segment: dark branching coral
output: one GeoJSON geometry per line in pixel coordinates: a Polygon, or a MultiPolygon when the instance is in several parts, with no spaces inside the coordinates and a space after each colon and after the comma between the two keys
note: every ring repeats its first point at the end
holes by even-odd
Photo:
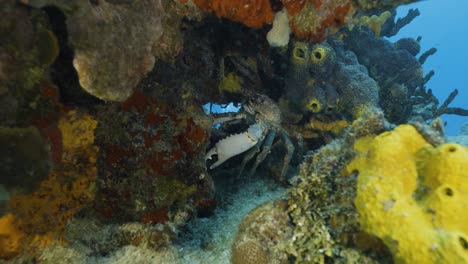
{"type": "Polygon", "coordinates": [[[369,75],[377,81],[381,89],[385,89],[388,86],[394,83],[409,85],[413,83],[418,83],[422,77],[422,68],[417,59],[404,49],[396,49],[392,43],[382,38],[375,38],[373,33],[367,26],[356,26],[344,41],[346,49],[353,51],[356,55],[361,63],[368,69],[369,75]]]}
{"type": "Polygon", "coordinates": [[[433,70],[423,77],[423,72],[422,65],[428,57],[436,52],[436,49],[431,49],[422,54],[418,59],[415,57],[420,49],[418,40],[410,39],[402,39],[393,44],[386,40],[374,37],[371,30],[364,26],[358,26],[348,33],[344,41],[346,48],[355,52],[359,60],[369,71],[369,75],[377,81],[380,89],[379,93],[381,99],[380,104],[390,122],[403,123],[414,116],[422,116],[424,120],[430,119],[446,113],[466,115],[466,110],[455,108],[448,108],[448,104],[452,101],[457,92],[453,92],[445,102],[444,104],[438,107],[439,102],[425,85],[434,74],[433,70]]]}
{"type": "MultiPolygon", "coordinates": [[[[402,49],[408,51],[411,55],[416,56],[420,51],[420,46],[419,41],[412,38],[403,38],[394,43],[395,48],[398,50],[398,49],[402,49]]],[[[420,60],[422,59],[419,59],[419,62],[422,64],[425,62],[420,60]]]]}
{"type": "Polygon", "coordinates": [[[405,17],[400,18],[396,21],[395,22],[396,12],[394,9],[392,12],[392,17],[385,22],[382,27],[381,34],[381,36],[391,37],[397,34],[400,30],[402,28],[410,23],[414,19],[418,16],[420,15],[420,13],[418,9],[410,9],[405,17]]]}

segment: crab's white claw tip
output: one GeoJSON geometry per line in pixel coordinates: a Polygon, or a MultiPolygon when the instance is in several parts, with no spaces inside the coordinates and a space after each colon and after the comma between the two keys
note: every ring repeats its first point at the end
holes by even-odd
{"type": "Polygon", "coordinates": [[[206,153],[205,160],[205,161],[207,160],[211,160],[213,155],[217,154],[217,151],[215,147],[211,149],[206,153]]]}

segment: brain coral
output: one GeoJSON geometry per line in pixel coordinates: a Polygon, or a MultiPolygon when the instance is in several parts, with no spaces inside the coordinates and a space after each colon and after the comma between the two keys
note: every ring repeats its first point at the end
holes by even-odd
{"type": "Polygon", "coordinates": [[[359,221],[363,230],[382,239],[394,256],[395,261],[401,263],[466,263],[468,259],[468,228],[466,224],[468,220],[468,189],[466,164],[468,164],[468,148],[454,144],[444,144],[437,147],[430,145],[414,127],[409,125],[401,125],[391,132],[386,132],[374,138],[365,138],[355,142],[355,148],[360,155],[348,165],[347,170],[359,173],[357,185],[357,194],[355,205],[359,214],[359,221]]]}
{"type": "Polygon", "coordinates": [[[288,258],[285,252],[285,242],[291,238],[292,234],[292,226],[287,211],[287,200],[277,200],[260,206],[249,213],[243,220],[238,229],[232,248],[232,264],[277,264],[288,263],[288,258]]]}

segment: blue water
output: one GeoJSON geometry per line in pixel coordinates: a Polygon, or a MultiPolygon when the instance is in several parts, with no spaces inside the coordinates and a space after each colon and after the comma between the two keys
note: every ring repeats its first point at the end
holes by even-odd
{"type": "MultiPolygon", "coordinates": [[[[450,106],[462,107],[468,110],[468,15],[467,17],[468,4],[468,0],[435,0],[419,2],[397,8],[398,16],[404,16],[410,8],[418,8],[422,14],[399,32],[399,34],[391,39],[393,41],[403,37],[415,37],[422,36],[421,45],[421,53],[433,47],[438,49],[437,53],[427,59],[424,65],[424,71],[426,75],[431,69],[435,70],[435,76],[428,82],[427,87],[431,88],[438,99],[442,103],[452,90],[456,88],[459,90],[459,94],[450,106]]],[[[468,117],[463,117],[452,115],[443,115],[443,120],[447,122],[446,131],[447,135],[456,135],[463,124],[468,123],[468,117]]]]}

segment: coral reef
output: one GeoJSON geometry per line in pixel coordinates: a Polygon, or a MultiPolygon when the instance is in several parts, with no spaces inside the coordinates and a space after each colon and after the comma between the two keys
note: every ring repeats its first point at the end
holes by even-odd
{"type": "Polygon", "coordinates": [[[462,179],[467,150],[459,145],[444,145],[443,122],[435,117],[446,113],[468,115],[467,110],[449,106],[459,92],[455,89],[441,105],[426,85],[435,72],[422,76],[422,64],[436,52],[436,48],[420,53],[420,39],[405,38],[393,43],[378,37],[393,35],[420,13],[415,9],[396,22],[394,7],[411,1],[337,0],[170,0],[101,0],[79,1],[53,0],[8,1],[1,6],[0,43],[0,174],[0,262],[15,263],[147,263],[255,263],[382,263],[411,261],[413,256],[444,261],[466,261],[466,185],[462,179]],[[222,115],[203,114],[203,107],[206,103],[238,106],[247,111],[222,115]],[[225,154],[231,158],[216,170],[208,170],[204,157],[212,155],[222,161],[225,154]],[[408,147],[377,143],[393,137],[408,143],[408,147]],[[384,117],[395,123],[411,122],[411,126],[400,127],[392,132],[376,135],[394,128],[384,117]],[[406,171],[389,171],[392,166],[414,166],[406,171]],[[392,223],[376,222],[375,217],[388,216],[392,223]],[[247,145],[251,148],[243,155],[231,155],[247,145]],[[252,168],[249,177],[241,177],[243,167],[252,168]],[[253,123],[250,133],[243,133],[226,140],[227,136],[247,130],[253,123]],[[383,176],[379,180],[368,176],[375,170],[383,176]],[[413,215],[401,219],[402,207],[413,215]],[[403,224],[406,237],[394,227],[403,224]],[[227,120],[219,129],[213,124],[220,120],[227,120]],[[414,241],[420,242],[421,250],[412,248],[414,241]]]}
{"type": "Polygon", "coordinates": [[[392,16],[390,12],[389,11],[385,11],[378,16],[377,15],[367,16],[360,16],[354,19],[350,25],[349,24],[348,27],[351,31],[356,24],[364,24],[368,27],[374,32],[374,36],[376,37],[380,37],[383,24],[392,16]]]}
{"type": "Polygon", "coordinates": [[[252,264],[257,263],[261,264],[274,263],[288,263],[288,257],[285,251],[285,242],[291,238],[293,226],[291,225],[289,217],[287,213],[287,201],[283,200],[277,200],[260,206],[249,213],[238,227],[238,230],[232,246],[232,264],[252,264]]]}
{"type": "MultiPolygon", "coordinates": [[[[212,12],[221,18],[226,18],[243,24],[249,27],[256,28],[261,28],[264,24],[268,24],[272,22],[274,17],[274,14],[271,8],[269,0],[243,0],[239,1],[219,0],[191,0],[204,12],[212,12]]],[[[180,0],[183,2],[187,2],[187,0],[180,0]]]]}
{"type": "Polygon", "coordinates": [[[157,250],[170,245],[174,240],[176,235],[173,229],[162,224],[144,224],[136,222],[129,222],[121,224],[112,223],[108,224],[102,222],[96,219],[87,217],[88,218],[76,218],[72,220],[65,230],[65,238],[69,242],[67,247],[78,249],[82,252],[85,252],[87,256],[99,256],[116,250],[122,247],[130,245],[137,247],[157,250]]]}
{"type": "Polygon", "coordinates": [[[44,113],[49,105],[41,96],[41,90],[38,88],[47,75],[47,68],[54,61],[58,51],[56,36],[52,33],[48,19],[43,13],[38,10],[29,10],[23,6],[18,5],[13,1],[6,1],[0,8],[0,15],[2,18],[2,24],[0,28],[0,61],[0,110],[2,114],[0,116],[0,125],[10,127],[27,127],[31,125],[30,121],[33,117],[44,113]]]}
{"type": "Polygon", "coordinates": [[[331,82],[333,86],[337,87],[337,91],[340,96],[339,105],[338,103],[339,110],[343,111],[346,110],[351,112],[354,118],[361,116],[366,110],[377,106],[379,99],[378,88],[375,81],[367,75],[367,72],[362,71],[359,65],[349,65],[339,64],[331,82]]]}
{"type": "Polygon", "coordinates": [[[162,19],[161,23],[162,27],[162,34],[158,41],[153,47],[152,52],[158,60],[172,62],[174,62],[175,58],[184,50],[184,37],[181,29],[185,27],[184,19],[192,21],[199,21],[203,18],[203,13],[190,1],[184,4],[179,1],[160,1],[165,12],[162,12],[162,19]]]}
{"type": "Polygon", "coordinates": [[[466,262],[468,257],[466,253],[467,230],[465,224],[467,217],[465,213],[468,187],[464,179],[468,176],[463,168],[468,161],[468,148],[453,144],[445,144],[435,147],[428,144],[415,128],[409,125],[398,126],[394,131],[384,133],[374,138],[363,138],[355,143],[355,149],[359,152],[359,156],[347,166],[347,170],[358,174],[357,187],[357,193],[355,201],[356,208],[359,213],[359,221],[363,230],[380,238],[393,253],[395,261],[404,263],[418,261],[430,263],[437,262],[459,263],[466,262]]]}
{"type": "Polygon", "coordinates": [[[14,188],[16,193],[29,192],[33,190],[38,184],[42,180],[49,174],[50,167],[49,160],[50,155],[47,149],[47,145],[42,138],[38,129],[34,127],[22,128],[16,128],[0,127],[0,144],[2,148],[0,151],[0,173],[2,176],[0,182],[11,192],[14,188]]]}
{"type": "Polygon", "coordinates": [[[368,68],[370,76],[378,82],[381,89],[385,89],[390,84],[397,83],[409,86],[413,83],[417,83],[421,81],[422,77],[422,67],[415,57],[405,50],[395,48],[393,44],[386,40],[381,38],[375,38],[373,32],[367,27],[361,26],[354,27],[351,33],[344,39],[345,47],[355,53],[361,63],[368,68]],[[404,68],[400,67],[404,64],[404,68]]]}
{"type": "Polygon", "coordinates": [[[194,204],[203,199],[212,199],[211,194],[212,190],[210,178],[207,174],[204,162],[204,151],[209,135],[205,127],[200,126],[197,115],[202,115],[201,110],[192,108],[192,114],[180,112],[183,105],[178,106],[160,98],[146,95],[141,91],[136,91],[134,95],[122,104],[111,108],[104,108],[99,115],[100,125],[96,134],[97,140],[102,147],[99,159],[99,168],[101,172],[97,184],[98,192],[96,202],[96,210],[107,219],[115,221],[139,221],[145,223],[162,223],[171,222],[179,211],[193,211],[194,204]]]}
{"type": "MultiPolygon", "coordinates": [[[[260,28],[267,24],[274,22],[274,17],[276,17],[273,30],[269,34],[268,38],[271,45],[277,47],[286,45],[291,31],[297,39],[319,43],[335,33],[343,26],[347,24],[353,20],[353,16],[360,10],[366,11],[371,10],[386,10],[396,6],[401,3],[392,1],[381,3],[377,1],[323,0],[282,0],[281,3],[277,3],[264,0],[248,0],[238,1],[216,0],[191,0],[204,12],[212,13],[221,18],[225,18],[245,25],[252,28],[260,28]],[[283,37],[275,32],[281,29],[283,37]]],[[[376,36],[380,35],[380,28],[387,18],[391,17],[390,11],[381,16],[355,18],[354,20],[370,25],[378,33],[376,36]]],[[[402,1],[400,2],[409,3],[415,1],[413,0],[402,1]]],[[[179,0],[183,3],[187,3],[189,0],[179,0]]]]}
{"type": "Polygon", "coordinates": [[[298,9],[298,5],[286,4],[285,7],[291,15],[290,20],[290,26],[295,36],[300,39],[318,43],[326,39],[327,36],[337,32],[339,28],[350,21],[356,10],[351,2],[347,0],[331,1],[332,0],[314,1],[283,1],[286,2],[302,2],[302,7],[298,9]]]}
{"type": "Polygon", "coordinates": [[[161,19],[163,12],[160,0],[142,1],[137,1],[130,3],[116,4],[106,1],[99,1],[94,4],[90,2],[53,0],[49,1],[38,1],[32,0],[27,3],[36,8],[48,6],[58,6],[67,17],[66,21],[70,44],[74,52],[73,65],[78,74],[81,87],[91,94],[101,99],[111,101],[123,101],[132,95],[133,90],[146,73],[152,69],[155,62],[155,58],[152,51],[162,33],[161,19]]]}
{"type": "Polygon", "coordinates": [[[455,89],[443,103],[439,107],[439,101],[425,85],[430,79],[434,73],[433,70],[423,77],[423,70],[422,65],[427,57],[435,53],[436,49],[431,49],[421,55],[418,60],[415,56],[419,53],[420,48],[418,40],[406,38],[393,43],[381,38],[375,38],[373,32],[367,26],[359,25],[349,32],[343,40],[346,48],[354,52],[360,61],[369,71],[369,75],[377,82],[379,87],[380,105],[383,109],[388,120],[395,123],[404,123],[416,117],[420,116],[425,120],[433,119],[443,114],[447,114],[468,115],[465,109],[448,107],[459,92],[455,89]]]}
{"type": "Polygon", "coordinates": [[[92,116],[71,111],[59,120],[58,126],[62,140],[63,152],[60,163],[56,164],[47,179],[41,182],[38,188],[32,194],[18,195],[11,197],[10,205],[12,214],[5,215],[1,220],[6,226],[10,227],[8,239],[2,240],[1,248],[11,248],[10,252],[5,252],[0,257],[7,257],[23,251],[32,252],[61,240],[62,233],[69,220],[79,211],[90,204],[94,197],[94,190],[96,175],[96,159],[98,148],[94,145],[94,130],[98,123],[92,116]],[[13,217],[13,224],[10,222],[13,217]]]}
{"type": "Polygon", "coordinates": [[[239,93],[242,87],[242,80],[240,77],[233,73],[228,73],[220,82],[218,88],[220,92],[239,93]]]}
{"type": "Polygon", "coordinates": [[[272,28],[268,33],[267,36],[267,40],[271,47],[281,47],[285,46],[289,43],[291,31],[289,24],[288,13],[284,10],[283,10],[276,13],[272,28]]]}
{"type": "Polygon", "coordinates": [[[346,48],[354,52],[361,63],[368,69],[369,75],[377,82],[379,89],[380,105],[383,109],[389,121],[397,123],[404,123],[416,116],[422,116],[424,120],[434,118],[444,113],[455,113],[465,115],[464,109],[447,109],[448,105],[453,99],[457,92],[448,98],[445,103],[438,107],[439,102],[425,86],[433,73],[423,77],[422,61],[414,56],[418,55],[420,48],[418,41],[413,39],[407,38],[392,43],[382,38],[375,38],[373,32],[368,27],[361,24],[354,27],[351,31],[347,33],[343,40],[346,48]]]}
{"type": "Polygon", "coordinates": [[[406,16],[399,18],[395,21],[396,14],[396,10],[392,10],[391,14],[391,18],[386,20],[381,29],[382,36],[391,37],[396,35],[400,30],[402,28],[410,23],[414,19],[418,16],[420,15],[420,13],[418,9],[410,9],[406,15],[406,16]]]}
{"type": "Polygon", "coordinates": [[[287,248],[287,252],[295,258],[295,263],[323,263],[326,259],[331,258],[337,261],[349,262],[353,260],[358,262],[373,263],[376,256],[382,257],[389,257],[384,248],[379,247],[379,241],[368,238],[359,231],[358,215],[353,204],[356,177],[350,176],[346,177],[339,175],[353,156],[352,144],[361,137],[374,134],[388,128],[386,124],[381,111],[367,111],[363,117],[356,120],[346,131],[343,138],[337,139],[307,156],[301,167],[299,175],[293,179],[293,184],[288,193],[288,211],[294,225],[293,236],[287,248]],[[373,243],[374,247],[369,247],[365,243],[373,243]]]}
{"type": "Polygon", "coordinates": [[[15,218],[12,214],[8,214],[0,218],[0,257],[8,259],[17,255],[21,252],[22,248],[22,241],[26,235],[18,229],[15,222],[15,218]]]}
{"type": "Polygon", "coordinates": [[[348,113],[354,117],[358,117],[368,108],[376,107],[379,100],[378,88],[376,82],[368,76],[366,68],[359,64],[354,54],[344,49],[340,40],[331,40],[327,43],[312,45],[301,42],[296,42],[291,45],[289,70],[286,82],[286,99],[294,104],[299,106],[298,108],[317,114],[339,112],[344,114],[348,113]]]}

